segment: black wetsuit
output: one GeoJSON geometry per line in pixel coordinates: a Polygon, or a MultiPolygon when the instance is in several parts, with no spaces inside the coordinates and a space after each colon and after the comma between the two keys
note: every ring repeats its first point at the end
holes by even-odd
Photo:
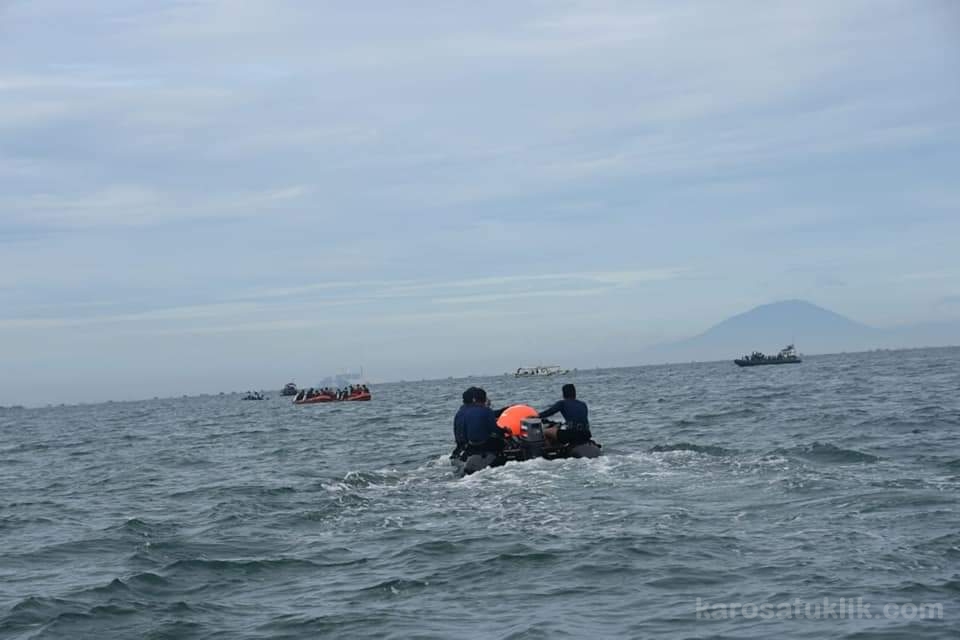
{"type": "Polygon", "coordinates": [[[589,428],[588,409],[586,403],[576,399],[563,399],[553,404],[550,408],[539,413],[540,418],[545,418],[560,412],[566,422],[558,429],[558,441],[562,444],[579,444],[591,441],[592,435],[589,428]]]}

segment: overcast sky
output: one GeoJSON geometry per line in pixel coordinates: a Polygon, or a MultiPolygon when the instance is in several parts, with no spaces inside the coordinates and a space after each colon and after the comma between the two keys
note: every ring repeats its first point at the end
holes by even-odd
{"type": "Polygon", "coordinates": [[[268,0],[0,0],[0,404],[133,398],[310,383],[332,372],[362,366],[373,380],[499,372],[537,362],[570,366],[627,364],[632,350],[702,331],[725,317],[776,299],[803,298],[876,327],[960,317],[960,3],[950,1],[654,2],[320,2],[268,0]]]}

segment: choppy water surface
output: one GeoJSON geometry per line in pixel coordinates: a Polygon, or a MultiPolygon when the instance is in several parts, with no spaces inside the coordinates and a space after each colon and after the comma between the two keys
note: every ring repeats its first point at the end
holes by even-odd
{"type": "Polygon", "coordinates": [[[297,406],[274,395],[264,402],[242,402],[239,395],[0,412],[0,638],[313,638],[322,636],[400,638],[722,637],[951,637],[960,624],[960,348],[808,358],[802,365],[743,369],[724,363],[577,372],[572,378],[591,407],[594,435],[604,443],[604,459],[513,464],[456,481],[447,463],[452,417],[465,385],[480,382],[497,403],[522,400],[542,407],[557,397],[562,380],[498,378],[383,385],[369,404],[297,406]],[[818,602],[862,597],[873,618],[812,619],[807,617],[705,619],[696,604],[818,602]],[[942,619],[927,620],[883,617],[884,604],[942,604],[942,619]]]}

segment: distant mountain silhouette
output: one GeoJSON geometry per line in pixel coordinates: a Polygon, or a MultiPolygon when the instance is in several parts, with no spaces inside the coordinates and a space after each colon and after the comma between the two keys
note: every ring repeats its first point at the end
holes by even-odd
{"type": "Polygon", "coordinates": [[[809,354],[867,350],[877,348],[892,348],[960,344],[960,323],[952,322],[885,329],[870,327],[808,302],[800,300],[787,300],[758,306],[751,310],[724,320],[698,336],[678,342],[648,349],[642,355],[646,362],[675,362],[731,359],[756,350],[772,353],[793,342],[800,352],[809,354]]]}

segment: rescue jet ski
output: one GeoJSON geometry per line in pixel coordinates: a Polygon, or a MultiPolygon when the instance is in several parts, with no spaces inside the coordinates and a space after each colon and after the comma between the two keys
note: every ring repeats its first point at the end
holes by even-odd
{"type": "Polygon", "coordinates": [[[519,407],[531,410],[535,416],[537,411],[523,405],[510,408],[501,415],[498,425],[510,432],[503,450],[500,454],[489,452],[471,452],[469,447],[462,451],[459,447],[451,453],[450,461],[456,475],[461,476],[468,475],[485,468],[500,466],[510,461],[524,461],[539,458],[551,459],[564,458],[595,458],[602,455],[602,445],[592,440],[576,444],[548,444],[544,436],[544,429],[555,426],[562,430],[573,426],[529,416],[513,422],[513,416],[504,419],[508,412],[519,407]]]}

